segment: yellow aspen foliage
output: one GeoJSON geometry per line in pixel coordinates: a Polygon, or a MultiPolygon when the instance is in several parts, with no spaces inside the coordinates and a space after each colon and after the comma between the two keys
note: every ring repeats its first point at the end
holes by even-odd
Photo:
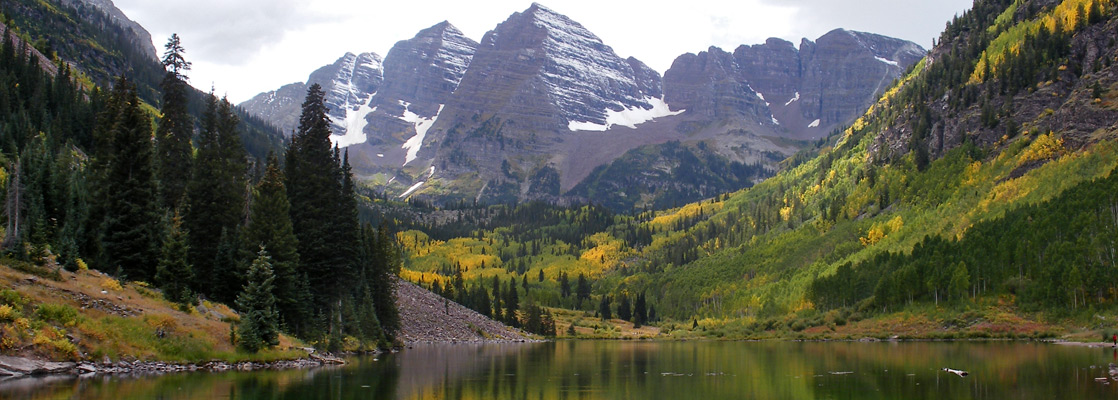
{"type": "Polygon", "coordinates": [[[904,222],[900,214],[889,221],[886,225],[888,229],[888,233],[898,232],[904,225],[904,222]]]}
{"type": "Polygon", "coordinates": [[[1018,159],[1018,166],[1032,161],[1050,159],[1062,154],[1064,149],[1063,139],[1055,138],[1051,132],[1050,133],[1037,136],[1032,143],[1026,149],[1022,151],[1018,159]]]}
{"type": "Polygon", "coordinates": [[[864,237],[859,238],[860,243],[864,246],[871,246],[877,243],[886,236],[883,228],[879,226],[875,226],[870,229],[864,237]]]}
{"type": "Polygon", "coordinates": [[[779,212],[781,217],[783,221],[787,221],[791,218],[793,210],[794,209],[790,206],[785,206],[787,207],[782,207],[779,212]]]}

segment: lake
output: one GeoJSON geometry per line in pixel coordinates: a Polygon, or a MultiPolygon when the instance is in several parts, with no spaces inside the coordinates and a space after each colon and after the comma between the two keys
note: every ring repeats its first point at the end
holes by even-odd
{"type": "Polygon", "coordinates": [[[416,346],[398,353],[351,359],[347,366],[305,370],[177,374],[154,377],[123,377],[22,379],[0,382],[0,399],[85,399],[299,399],[310,398],[363,399],[737,399],[1057,399],[1118,398],[1118,382],[1103,385],[1094,379],[1107,376],[1107,364],[1118,363],[1118,350],[1018,342],[738,342],[557,341],[548,343],[416,346]],[[967,378],[943,371],[944,367],[969,371],[967,378]]]}

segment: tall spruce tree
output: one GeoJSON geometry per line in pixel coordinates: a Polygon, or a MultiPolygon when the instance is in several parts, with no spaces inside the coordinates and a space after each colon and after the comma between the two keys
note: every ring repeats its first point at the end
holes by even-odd
{"type": "Polygon", "coordinates": [[[638,294],[634,303],[632,321],[634,323],[634,327],[638,328],[647,323],[648,317],[645,294],[643,293],[638,294]]]}
{"type": "Polygon", "coordinates": [[[180,214],[176,212],[173,217],[167,233],[164,240],[155,278],[166,299],[176,303],[187,304],[193,303],[194,297],[190,285],[193,280],[193,270],[188,261],[188,233],[182,229],[182,223],[180,214]]]}
{"type": "Polygon", "coordinates": [[[119,272],[129,279],[146,280],[153,278],[158,257],[162,226],[162,213],[159,209],[152,157],[153,153],[151,119],[141,108],[141,103],[132,84],[121,77],[114,89],[113,96],[118,106],[108,109],[116,114],[104,119],[113,121],[107,133],[112,136],[111,145],[111,155],[107,163],[107,175],[104,180],[105,189],[99,193],[105,197],[101,201],[105,206],[102,230],[104,237],[102,242],[104,269],[119,272]]]}
{"type": "Polygon", "coordinates": [[[400,256],[396,246],[395,238],[383,225],[376,230],[367,224],[363,230],[362,238],[364,251],[362,257],[365,268],[363,274],[366,278],[366,283],[372,299],[378,322],[388,340],[393,339],[400,328],[400,317],[396,305],[395,284],[400,267],[400,256]]]}
{"type": "Polygon", "coordinates": [[[187,207],[184,222],[190,234],[190,259],[197,273],[195,288],[211,297],[228,301],[234,299],[237,286],[221,285],[228,279],[237,275],[236,266],[225,260],[219,265],[218,255],[224,231],[226,241],[231,241],[243,219],[246,158],[237,128],[238,122],[231,105],[225,98],[220,101],[211,94],[207,101],[207,108],[203,116],[203,127],[199,140],[198,153],[187,189],[187,207]]]}
{"type": "MultiPolygon", "coordinates": [[[[244,251],[262,246],[269,249],[276,278],[276,292],[281,294],[277,299],[277,308],[283,321],[291,331],[299,335],[306,332],[306,324],[311,323],[310,293],[306,282],[299,272],[298,242],[295,236],[290,217],[290,208],[284,183],[284,177],[276,154],[269,154],[263,177],[254,189],[253,198],[249,219],[243,235],[244,251]]],[[[253,254],[247,254],[242,258],[250,258],[253,254]]]]}
{"type": "Polygon", "coordinates": [[[328,111],[324,102],[325,94],[317,83],[309,88],[302,109],[299,126],[288,147],[286,158],[286,187],[291,208],[291,218],[298,244],[303,272],[308,276],[317,314],[333,315],[341,296],[351,293],[355,279],[352,256],[357,243],[352,240],[356,223],[348,220],[357,216],[345,209],[344,173],[331,143],[328,111]]]}
{"type": "Polygon", "coordinates": [[[274,279],[270,257],[265,249],[261,247],[247,274],[247,282],[243,290],[237,298],[236,304],[241,314],[241,318],[238,331],[240,339],[238,345],[243,349],[250,352],[255,352],[274,345],[278,343],[278,330],[279,316],[275,308],[274,279]]]}
{"type": "Polygon", "coordinates": [[[169,209],[177,208],[184,195],[189,181],[193,155],[191,142],[194,129],[193,119],[189,113],[187,94],[189,90],[185,73],[191,69],[191,63],[186,61],[183,56],[184,50],[177,34],[173,34],[166,44],[162,64],[167,71],[161,83],[162,95],[161,119],[156,132],[157,148],[157,170],[160,182],[162,205],[169,209]]]}
{"type": "Polygon", "coordinates": [[[630,302],[628,297],[625,293],[621,293],[619,297],[617,311],[617,317],[623,320],[628,321],[632,318],[632,312],[630,302]]]}

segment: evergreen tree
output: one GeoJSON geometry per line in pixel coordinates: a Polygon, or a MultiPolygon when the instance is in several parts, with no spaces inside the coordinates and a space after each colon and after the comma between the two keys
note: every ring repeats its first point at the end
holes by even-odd
{"type": "Polygon", "coordinates": [[[173,302],[184,304],[191,304],[195,300],[189,284],[193,279],[193,270],[188,261],[188,233],[182,229],[181,216],[176,212],[173,217],[163,244],[161,255],[157,269],[156,280],[166,299],[173,302]]]}
{"type": "Polygon", "coordinates": [[[517,315],[519,310],[519,300],[514,278],[510,278],[507,286],[504,292],[505,294],[505,323],[514,327],[519,327],[520,323],[517,315]]]}
{"type": "Polygon", "coordinates": [[[162,95],[162,116],[156,132],[157,148],[157,170],[159,178],[163,206],[170,209],[176,208],[185,194],[189,180],[193,155],[191,141],[193,136],[194,124],[188,109],[188,93],[190,89],[185,72],[191,69],[191,63],[186,61],[183,56],[184,51],[177,34],[173,34],[165,46],[165,51],[162,61],[164,67],[167,71],[161,83],[162,95]]]}
{"type": "Polygon", "coordinates": [[[212,262],[212,275],[209,290],[215,300],[227,304],[235,300],[240,287],[244,286],[245,272],[247,265],[243,265],[238,259],[240,241],[236,232],[231,232],[227,229],[223,228],[219,237],[217,251],[212,262]]]}
{"type": "MultiPolygon", "coordinates": [[[[349,292],[355,279],[352,268],[354,244],[347,239],[352,237],[347,231],[355,225],[347,219],[354,217],[344,203],[343,173],[331,145],[328,111],[324,102],[325,93],[318,84],[313,84],[309,89],[302,107],[299,126],[288,147],[286,159],[286,187],[290,204],[291,219],[298,242],[302,270],[311,278],[309,283],[317,311],[321,313],[332,307],[337,297],[349,292]]],[[[388,322],[382,318],[381,323],[387,328],[388,322]]]]}
{"type": "Polygon", "coordinates": [[[191,260],[197,272],[196,289],[217,299],[232,300],[239,285],[226,281],[229,277],[237,275],[234,265],[226,261],[223,265],[217,265],[219,248],[222,244],[222,232],[226,232],[227,247],[233,245],[232,239],[243,219],[246,164],[244,151],[241,145],[237,126],[238,121],[229,102],[223,98],[220,102],[212,93],[207,100],[207,109],[203,116],[203,127],[199,140],[198,154],[187,190],[188,207],[185,213],[184,223],[190,233],[191,260]]]}
{"type": "Polygon", "coordinates": [[[396,304],[396,281],[401,265],[401,259],[396,245],[395,236],[389,233],[386,226],[382,225],[375,233],[371,226],[366,225],[362,239],[365,243],[366,252],[372,256],[365,258],[367,280],[373,299],[377,318],[386,338],[390,340],[394,339],[400,328],[400,316],[396,304]]]}
{"type": "Polygon", "coordinates": [[[611,304],[610,297],[607,295],[602,295],[598,311],[601,319],[607,321],[612,319],[611,304]]]}
{"type": "Polygon", "coordinates": [[[644,325],[648,319],[648,315],[646,305],[646,301],[644,293],[642,292],[636,298],[633,309],[633,317],[632,321],[636,329],[644,325]]]}
{"type": "Polygon", "coordinates": [[[494,275],[492,279],[492,284],[493,288],[492,292],[493,304],[493,317],[496,319],[501,320],[503,315],[502,310],[502,303],[504,299],[501,292],[501,284],[498,276],[494,275]]]}
{"type": "Polygon", "coordinates": [[[106,207],[102,230],[104,234],[102,259],[107,270],[119,272],[129,279],[146,280],[153,278],[159,254],[158,242],[161,237],[161,222],[152,157],[153,152],[151,138],[152,134],[150,117],[141,109],[141,103],[131,83],[122,78],[117,83],[113,95],[119,108],[110,108],[116,115],[106,116],[105,121],[112,121],[108,134],[112,136],[111,147],[112,155],[109,160],[102,202],[106,207]]]}
{"type": "Polygon", "coordinates": [[[545,336],[553,337],[557,336],[556,324],[553,316],[550,311],[543,307],[541,321],[541,334],[545,336]]]}
{"type": "Polygon", "coordinates": [[[525,320],[523,325],[525,330],[528,332],[543,335],[542,311],[541,307],[533,303],[528,305],[525,309],[525,320]]]}
{"type": "Polygon", "coordinates": [[[591,291],[590,285],[587,279],[583,273],[580,273],[578,279],[576,294],[578,306],[576,307],[581,308],[582,300],[589,300],[590,295],[591,291]]]}
{"type": "Polygon", "coordinates": [[[283,174],[275,153],[268,156],[263,177],[254,189],[250,216],[243,235],[243,249],[258,248],[262,246],[269,249],[276,278],[276,292],[283,295],[277,297],[277,307],[282,319],[293,332],[300,335],[306,331],[306,324],[310,324],[311,312],[309,307],[311,299],[307,283],[299,273],[299,255],[297,251],[298,244],[293,229],[290,217],[290,205],[287,198],[283,174]]]}
{"type": "Polygon", "coordinates": [[[565,272],[561,272],[559,276],[560,293],[563,298],[570,296],[571,292],[571,287],[569,281],[568,276],[565,272]]]}
{"type": "Polygon", "coordinates": [[[632,312],[630,302],[627,295],[623,292],[619,297],[619,304],[617,310],[618,318],[626,321],[630,321],[632,317],[632,312]]]}
{"type": "Polygon", "coordinates": [[[279,316],[275,309],[274,280],[270,257],[265,249],[261,247],[257,257],[253,262],[248,271],[247,282],[236,303],[241,315],[238,331],[240,339],[238,344],[240,348],[253,353],[265,348],[278,344],[278,328],[279,316]]]}

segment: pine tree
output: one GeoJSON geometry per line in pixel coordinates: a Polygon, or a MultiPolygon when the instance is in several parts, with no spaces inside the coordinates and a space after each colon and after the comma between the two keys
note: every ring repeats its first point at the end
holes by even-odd
{"type": "Polygon", "coordinates": [[[637,297],[634,304],[633,317],[632,321],[636,329],[644,325],[648,319],[648,315],[646,305],[646,300],[643,292],[637,295],[637,297]]]}
{"type": "Polygon", "coordinates": [[[236,303],[241,315],[238,331],[240,339],[238,345],[246,351],[253,353],[265,348],[278,344],[278,327],[279,317],[275,308],[274,279],[270,257],[265,249],[261,247],[257,257],[253,262],[248,272],[247,282],[236,303]]]}
{"type": "MultiPolygon", "coordinates": [[[[321,313],[332,307],[337,297],[349,292],[354,280],[352,265],[353,257],[349,257],[355,244],[348,240],[348,236],[339,238],[335,236],[346,232],[354,226],[347,218],[356,217],[348,214],[348,209],[338,210],[344,201],[343,173],[331,145],[328,111],[324,102],[325,94],[317,83],[309,88],[303,106],[298,130],[291,139],[286,156],[286,187],[291,208],[291,218],[298,243],[302,269],[310,278],[310,285],[317,311],[321,313]]],[[[381,323],[387,325],[387,321],[382,319],[381,323]]]]}
{"type": "Polygon", "coordinates": [[[148,280],[154,276],[154,267],[158,260],[161,217],[159,209],[152,157],[153,153],[151,138],[152,134],[150,117],[141,109],[141,103],[132,84],[122,78],[118,81],[113,94],[120,108],[109,109],[117,114],[105,117],[112,122],[112,127],[107,133],[112,136],[111,147],[112,155],[109,160],[102,202],[106,207],[102,229],[104,233],[102,258],[106,270],[117,271],[132,280],[148,280]]]}
{"type": "Polygon", "coordinates": [[[612,319],[611,304],[610,306],[611,301],[609,295],[602,295],[598,311],[601,319],[607,321],[612,319]]]}
{"type": "Polygon", "coordinates": [[[243,249],[258,248],[262,246],[268,249],[272,259],[276,281],[277,303],[277,307],[282,319],[295,334],[300,335],[305,331],[305,325],[310,323],[311,316],[310,301],[310,293],[306,282],[299,273],[299,255],[297,251],[298,243],[294,233],[290,217],[290,205],[287,198],[283,174],[275,153],[268,156],[263,178],[254,188],[252,205],[249,220],[243,235],[243,249]]]}
{"type": "Polygon", "coordinates": [[[626,321],[630,321],[632,317],[632,312],[630,302],[626,294],[622,293],[619,299],[619,304],[617,310],[618,318],[626,321]]]}
{"type": "Polygon", "coordinates": [[[510,278],[507,286],[504,292],[505,294],[505,323],[516,328],[520,326],[520,322],[518,318],[519,304],[519,300],[514,278],[510,278]]]}
{"type": "Polygon", "coordinates": [[[364,229],[365,235],[366,248],[371,248],[373,256],[364,261],[369,267],[368,280],[375,306],[378,320],[386,338],[392,341],[400,328],[400,316],[396,304],[396,277],[399,273],[401,261],[396,245],[395,236],[389,233],[386,226],[381,225],[375,234],[369,225],[364,229]]]}
{"type": "Polygon", "coordinates": [[[193,281],[193,270],[187,259],[188,249],[188,233],[182,229],[182,223],[180,214],[176,212],[172,218],[170,226],[164,240],[160,259],[156,274],[156,281],[163,292],[165,298],[170,301],[183,304],[191,304],[195,299],[189,283],[193,281]]]}
{"type": "Polygon", "coordinates": [[[571,288],[568,276],[565,272],[561,272],[559,276],[560,293],[561,297],[565,298],[571,295],[571,288]]]}
{"type": "Polygon", "coordinates": [[[588,281],[584,274],[580,272],[578,280],[576,291],[576,295],[578,306],[576,307],[581,308],[582,300],[589,300],[591,289],[588,281]]]}
{"type": "Polygon", "coordinates": [[[203,129],[200,135],[198,153],[187,189],[187,209],[185,213],[184,223],[190,233],[191,260],[197,272],[196,289],[218,299],[232,300],[235,296],[238,285],[223,285],[227,277],[236,275],[235,271],[219,270],[233,268],[232,264],[216,265],[223,230],[230,235],[236,232],[243,218],[246,164],[244,151],[241,145],[237,126],[238,121],[229,102],[223,98],[220,102],[212,93],[207,99],[207,108],[203,117],[203,129]]]}
{"type": "Polygon", "coordinates": [[[162,116],[156,132],[157,148],[157,171],[159,176],[162,202],[163,206],[170,209],[176,208],[184,196],[189,180],[193,155],[191,141],[193,136],[194,124],[188,110],[188,101],[187,94],[190,89],[186,82],[187,78],[185,72],[190,70],[192,64],[183,58],[184,51],[177,34],[173,34],[165,46],[165,51],[162,61],[164,67],[167,71],[161,83],[162,95],[162,116]]]}

